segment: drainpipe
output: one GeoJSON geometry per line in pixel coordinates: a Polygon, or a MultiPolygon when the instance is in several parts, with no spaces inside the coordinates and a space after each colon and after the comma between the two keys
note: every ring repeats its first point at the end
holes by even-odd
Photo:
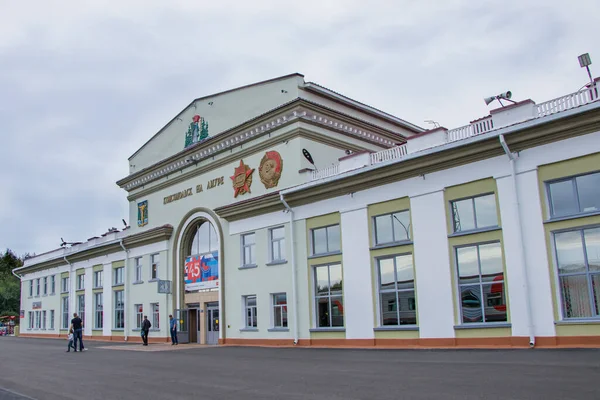
{"type": "Polygon", "coordinates": [[[518,226],[517,235],[517,241],[519,244],[521,262],[524,280],[526,311],[528,324],[529,338],[529,344],[532,349],[535,345],[535,337],[532,317],[532,313],[529,289],[529,282],[528,271],[523,243],[523,226],[521,220],[521,213],[518,190],[516,179],[516,160],[517,156],[513,153],[511,153],[503,135],[499,135],[499,141],[510,161],[511,177],[513,188],[513,199],[516,211],[516,222],[518,226]]]}
{"type": "Polygon", "coordinates": [[[297,298],[296,279],[296,262],[295,251],[294,218],[293,219],[294,213],[292,209],[285,200],[282,193],[280,193],[280,199],[290,216],[290,230],[291,252],[292,276],[292,300],[293,308],[292,308],[294,323],[294,327],[293,331],[294,335],[294,345],[298,344],[299,337],[298,316],[297,298]]]}
{"type": "Polygon", "coordinates": [[[22,276],[15,273],[14,270],[11,270],[11,273],[21,281],[22,280],[22,276]]]}
{"type": "Polygon", "coordinates": [[[128,305],[127,301],[128,287],[128,268],[129,250],[126,249],[123,243],[123,238],[118,242],[125,252],[125,262],[123,278],[124,278],[124,341],[128,341],[128,334],[127,330],[128,326],[127,321],[128,321],[127,314],[128,316],[127,309],[128,305]]]}

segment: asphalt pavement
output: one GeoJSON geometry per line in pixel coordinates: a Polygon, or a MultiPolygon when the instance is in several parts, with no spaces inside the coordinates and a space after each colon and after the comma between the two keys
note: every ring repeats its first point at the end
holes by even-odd
{"type": "Polygon", "coordinates": [[[128,351],[132,345],[119,346],[97,342],[86,342],[87,352],[65,353],[67,340],[53,340],[0,337],[0,399],[20,400],[27,399],[49,400],[60,399],[224,399],[287,399],[370,399],[374,400],[401,399],[511,399],[543,400],[562,399],[600,399],[600,349],[566,350],[365,350],[343,349],[229,347],[178,347],[176,352],[162,345],[149,345],[147,351],[128,351]]]}

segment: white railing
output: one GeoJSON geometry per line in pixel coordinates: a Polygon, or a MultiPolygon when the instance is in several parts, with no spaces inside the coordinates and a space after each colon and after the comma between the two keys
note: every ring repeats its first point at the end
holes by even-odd
{"type": "Polygon", "coordinates": [[[337,175],[339,172],[339,164],[335,164],[330,166],[323,169],[317,170],[311,172],[311,180],[316,180],[325,178],[330,176],[337,175]]]}
{"type": "Polygon", "coordinates": [[[600,85],[596,82],[594,85],[580,91],[573,93],[551,100],[541,103],[536,106],[536,117],[541,117],[553,114],[562,111],[581,106],[595,101],[599,99],[600,85]]]}
{"type": "Polygon", "coordinates": [[[468,138],[469,137],[474,135],[473,126],[470,124],[458,128],[452,129],[447,132],[448,141],[451,142],[468,138]]]}
{"type": "Polygon", "coordinates": [[[472,122],[473,130],[475,135],[487,132],[493,130],[494,128],[493,120],[491,116],[482,119],[473,123],[472,122]]]}
{"type": "Polygon", "coordinates": [[[405,143],[403,145],[384,150],[374,153],[370,153],[370,165],[380,163],[386,161],[399,159],[407,154],[407,147],[405,143]]]}

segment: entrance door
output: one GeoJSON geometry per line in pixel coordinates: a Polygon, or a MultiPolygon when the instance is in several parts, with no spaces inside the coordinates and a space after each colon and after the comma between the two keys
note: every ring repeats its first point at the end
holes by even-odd
{"type": "Polygon", "coordinates": [[[207,308],[207,344],[214,345],[218,344],[219,334],[219,311],[218,307],[211,306],[207,308]]]}
{"type": "Polygon", "coordinates": [[[177,320],[178,340],[179,343],[189,343],[190,337],[189,339],[188,322],[188,309],[179,309],[175,311],[175,316],[177,320]]]}
{"type": "Polygon", "coordinates": [[[189,343],[198,343],[199,341],[198,328],[197,330],[199,317],[198,309],[190,309],[189,312],[189,343]]]}

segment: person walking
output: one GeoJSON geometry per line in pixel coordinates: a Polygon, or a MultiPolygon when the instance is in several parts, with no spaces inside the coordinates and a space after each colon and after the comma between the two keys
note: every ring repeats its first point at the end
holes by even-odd
{"type": "Polygon", "coordinates": [[[73,343],[74,337],[72,329],[69,332],[67,339],[68,341],[68,348],[66,352],[70,352],[71,346],[76,352],[76,349],[73,343]]]}
{"type": "Polygon", "coordinates": [[[172,345],[178,345],[177,330],[177,320],[174,319],[172,315],[169,315],[170,326],[170,330],[172,342],[172,345]]]}
{"type": "Polygon", "coordinates": [[[143,345],[146,346],[148,345],[148,338],[149,330],[152,326],[150,322],[147,317],[148,316],[144,316],[144,319],[142,323],[142,328],[141,326],[142,333],[143,345]]]}
{"type": "Polygon", "coordinates": [[[82,334],[83,322],[79,316],[75,312],[73,315],[74,318],[71,321],[71,330],[73,331],[74,351],[77,352],[77,344],[79,340],[79,350],[84,352],[84,347],[82,339],[82,334]]]}

